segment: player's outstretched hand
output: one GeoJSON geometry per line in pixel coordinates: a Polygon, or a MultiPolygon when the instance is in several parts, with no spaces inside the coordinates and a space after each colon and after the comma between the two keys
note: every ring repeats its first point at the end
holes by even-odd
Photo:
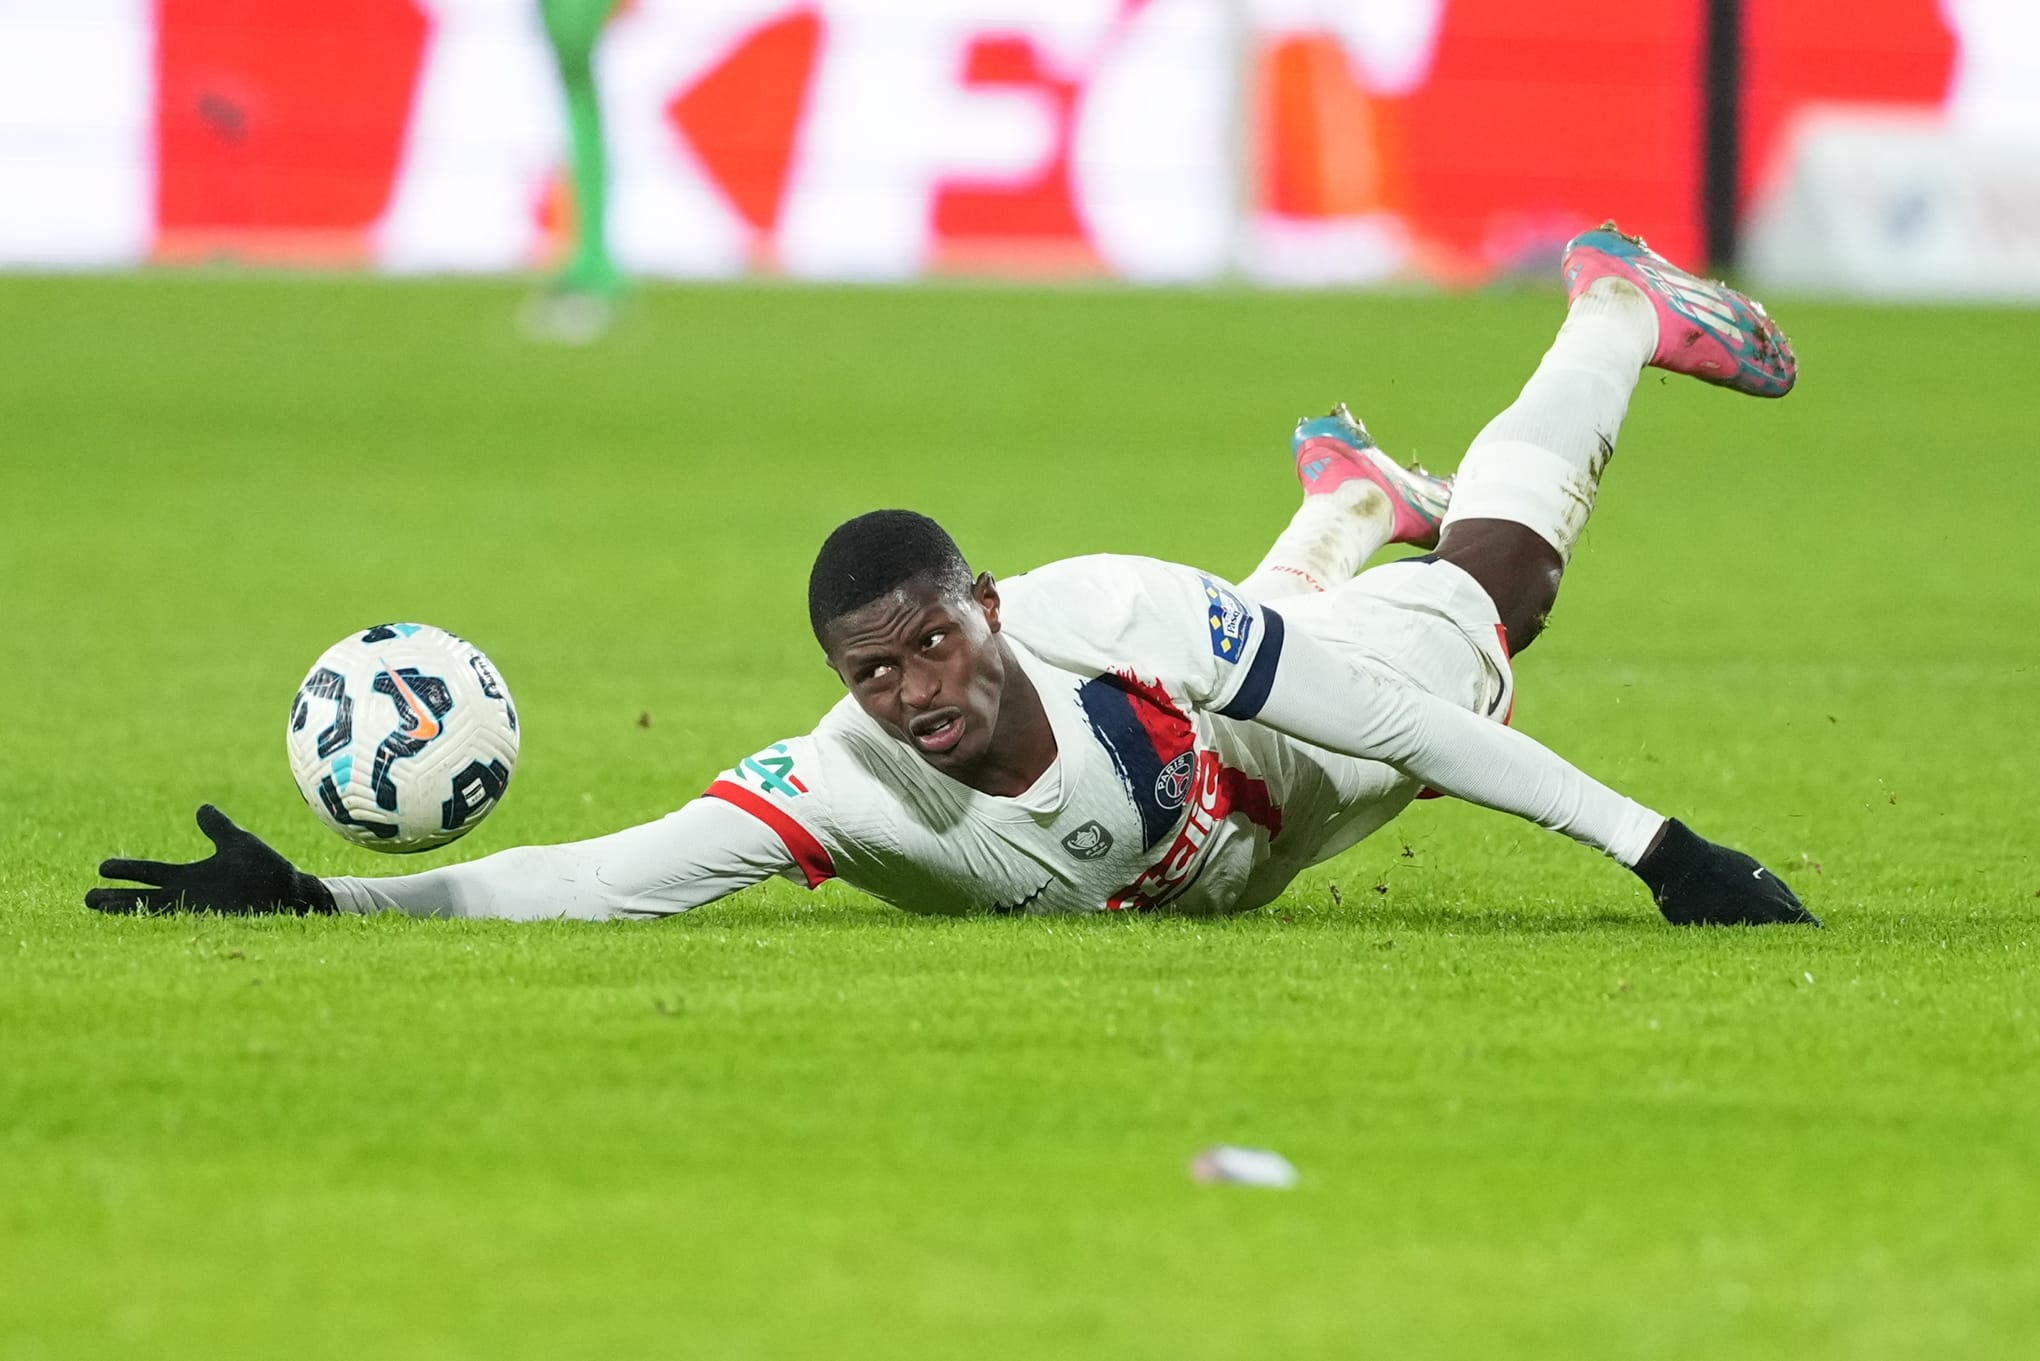
{"type": "Polygon", "coordinates": [[[84,905],[96,911],[121,914],[187,911],[208,911],[236,915],[268,913],[329,913],[336,910],[332,894],[317,877],[303,873],[254,835],[238,827],[216,807],[208,803],[197,810],[197,824],[217,848],[209,858],[185,864],[118,858],[102,861],[98,872],[107,879],[135,881],[144,887],[97,887],[86,892],[84,905]]]}
{"type": "Polygon", "coordinates": [[[1803,907],[1789,887],[1749,855],[1703,839],[1673,818],[1655,845],[1633,869],[1647,883],[1665,919],[1676,925],[1747,925],[1796,924],[1820,926],[1819,920],[1803,907]]]}

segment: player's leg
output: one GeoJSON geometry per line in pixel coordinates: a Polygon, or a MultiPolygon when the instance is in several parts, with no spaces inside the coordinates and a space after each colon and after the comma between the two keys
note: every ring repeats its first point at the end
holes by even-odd
{"type": "Polygon", "coordinates": [[[1304,501],[1255,571],[1240,584],[1245,594],[1264,603],[1300,594],[1325,591],[1350,579],[1375,552],[1391,541],[1433,547],[1451,493],[1451,479],[1431,476],[1420,467],[1402,468],[1380,450],[1362,423],[1341,404],[1325,417],[1298,421],[1292,436],[1292,454],[1304,501]]]}
{"type": "Polygon", "coordinates": [[[604,297],[615,294],[622,282],[608,251],[606,229],[607,161],[598,96],[592,68],[593,55],[602,28],[620,0],[539,0],[544,26],[554,51],[566,96],[575,211],[575,243],[573,253],[558,283],[561,289],[604,297]]]}
{"type": "Polygon", "coordinates": [[[1644,366],[1654,366],[1759,396],[1783,396],[1797,372],[1786,339],[1757,303],[1727,286],[1686,274],[1609,225],[1576,238],[1567,248],[1563,267],[1571,301],[1566,322],[1519,397],[1477,436],[1459,467],[1437,554],[1472,575],[1494,602],[1515,653],[1537,637],[1557,596],[1561,574],[1593,507],[1600,477],[1613,454],[1629,400],[1644,366]]]}
{"type": "Polygon", "coordinates": [[[1444,521],[1439,556],[1471,574],[1493,600],[1514,654],[1522,652],[1538,635],[1555,601],[1564,567],[1593,507],[1600,476],[1612,456],[1627,405],[1656,337],[1650,306],[1635,286],[1613,279],[1593,285],[1574,299],[1561,331],[1516,400],[1477,434],[1459,468],[1462,492],[1444,521]]]}

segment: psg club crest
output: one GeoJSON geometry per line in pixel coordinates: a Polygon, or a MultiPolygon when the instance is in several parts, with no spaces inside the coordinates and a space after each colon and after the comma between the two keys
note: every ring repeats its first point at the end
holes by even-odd
{"type": "Polygon", "coordinates": [[[1155,797],[1164,808],[1174,809],[1182,806],[1195,769],[1195,750],[1183,752],[1167,764],[1156,778],[1155,797]]]}
{"type": "Polygon", "coordinates": [[[1099,822],[1093,820],[1087,822],[1062,839],[1063,847],[1077,858],[1086,861],[1098,859],[1108,853],[1113,847],[1113,837],[1099,822]]]}

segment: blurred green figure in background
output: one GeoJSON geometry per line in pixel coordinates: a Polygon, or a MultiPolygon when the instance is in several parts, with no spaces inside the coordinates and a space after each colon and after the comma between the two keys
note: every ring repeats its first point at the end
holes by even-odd
{"type": "Polygon", "coordinates": [[[573,251],[564,269],[551,287],[526,314],[526,328],[539,338],[572,343],[589,343],[606,331],[625,282],[610,255],[606,235],[607,160],[598,93],[593,68],[594,51],[604,25],[622,0],[538,0],[544,27],[556,59],[566,99],[573,208],[573,251]]]}

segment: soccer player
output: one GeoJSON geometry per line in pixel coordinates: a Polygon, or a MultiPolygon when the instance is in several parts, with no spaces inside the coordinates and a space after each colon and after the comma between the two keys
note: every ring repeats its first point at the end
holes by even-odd
{"type": "Polygon", "coordinates": [[[575,344],[589,343],[608,330],[615,302],[623,291],[623,279],[610,254],[607,237],[607,156],[593,56],[602,30],[621,0],[539,0],[540,15],[559,70],[567,113],[572,190],[574,242],[571,257],[548,291],[531,300],[522,321],[535,337],[575,344]]]}
{"type": "Polygon", "coordinates": [[[810,623],[849,694],[812,730],[738,761],[695,800],[657,822],[576,844],[521,848],[409,876],[319,879],[303,873],[209,805],[198,816],[218,853],[191,866],[113,859],[100,872],[148,887],[91,889],[86,904],[99,910],[342,911],[521,919],[654,917],[692,909],[775,874],[814,886],[836,877],[897,906],[925,912],[1232,911],[1268,903],[1301,871],[1376,831],[1426,788],[1524,818],[1590,846],[1635,871],[1672,923],[1816,923],[1786,885],[1757,863],[1614,791],[1509,726],[1516,656],[1542,629],[1643,367],[1654,366],[1755,395],[1783,396],[1796,368],[1783,334],[1750,298],[1681,271],[1609,225],[1576,238],[1563,256],[1569,316],[1518,399],[1475,438],[1452,486],[1390,461],[1345,410],[1298,425],[1293,443],[1305,502],[1258,568],[1238,586],[1194,568],[1137,557],[1097,556],[1057,562],[1004,582],[972,573],[947,533],[919,514],[883,510],[846,522],[825,541],[810,577],[810,623]],[[1435,546],[1435,553],[1352,574],[1384,540],[1435,546]]]}

